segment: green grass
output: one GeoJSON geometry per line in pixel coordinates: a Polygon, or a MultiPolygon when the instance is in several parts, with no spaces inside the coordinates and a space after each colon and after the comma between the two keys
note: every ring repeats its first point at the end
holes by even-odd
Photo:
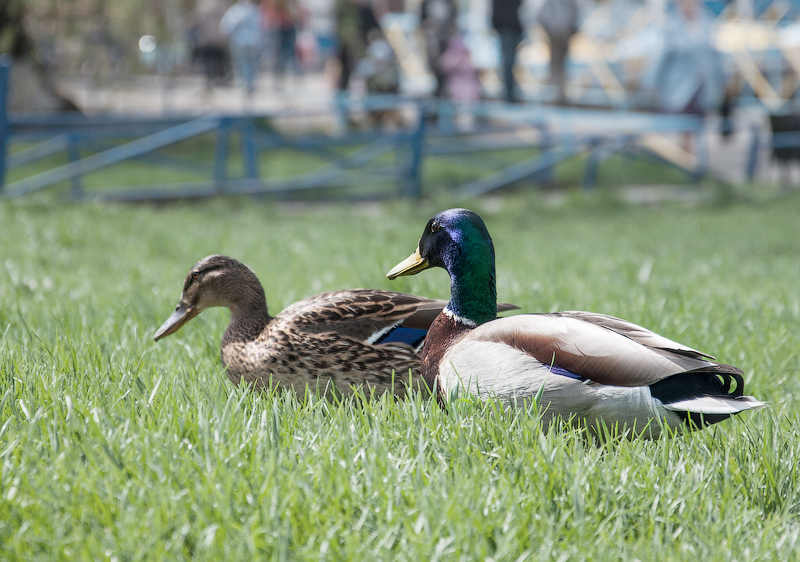
{"type": "Polygon", "coordinates": [[[304,401],[287,392],[260,396],[231,385],[219,364],[219,343],[229,313],[209,310],[178,333],[155,345],[150,336],[175,306],[186,270],[205,254],[227,253],[249,264],[261,278],[273,313],[303,296],[338,288],[365,286],[447,297],[447,274],[438,270],[390,283],[383,274],[412,251],[427,219],[445,205],[278,206],[241,199],[162,207],[69,205],[44,197],[0,203],[0,559],[167,559],[428,560],[800,560],[800,197],[758,205],[634,208],[597,196],[576,196],[560,207],[531,193],[469,204],[485,217],[498,251],[498,297],[530,311],[582,308],[624,317],[744,368],[748,392],[771,403],[769,407],[695,434],[653,442],[612,441],[596,447],[572,429],[541,434],[533,413],[499,410],[494,404],[460,403],[447,414],[425,397],[304,401]]]}

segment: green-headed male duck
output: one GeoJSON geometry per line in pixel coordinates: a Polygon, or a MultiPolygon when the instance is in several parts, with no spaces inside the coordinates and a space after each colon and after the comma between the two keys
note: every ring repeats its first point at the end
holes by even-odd
{"type": "Polygon", "coordinates": [[[632,323],[606,315],[578,311],[520,315],[496,319],[495,250],[483,220],[475,212],[455,208],[435,215],[427,224],[415,252],[386,275],[390,279],[419,272],[432,266],[447,269],[451,279],[451,299],[431,325],[422,350],[422,375],[430,388],[437,388],[441,400],[465,391],[483,398],[492,396],[511,404],[531,402],[542,389],[539,406],[545,427],[558,417],[598,429],[598,423],[653,438],[659,437],[665,426],[677,430],[706,427],[746,410],[762,408],[764,403],[744,394],[743,372],[735,367],[715,361],[713,357],[672,341],[632,323]]]}

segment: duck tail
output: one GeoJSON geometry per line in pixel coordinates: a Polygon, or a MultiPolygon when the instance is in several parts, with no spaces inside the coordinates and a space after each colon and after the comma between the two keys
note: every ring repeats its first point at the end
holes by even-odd
{"type": "Polygon", "coordinates": [[[744,394],[743,372],[736,367],[719,363],[708,367],[704,367],[670,376],[649,386],[651,395],[662,403],[664,408],[674,412],[687,424],[699,428],[717,423],[743,411],[764,408],[766,403],[744,394]]]}

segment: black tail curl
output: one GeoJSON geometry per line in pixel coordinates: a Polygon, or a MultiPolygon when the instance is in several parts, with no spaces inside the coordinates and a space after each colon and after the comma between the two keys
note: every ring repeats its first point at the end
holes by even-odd
{"type": "MultiPolygon", "coordinates": [[[[659,400],[664,404],[668,404],[705,396],[710,396],[737,399],[744,396],[744,386],[743,371],[735,367],[724,364],[717,364],[711,367],[705,367],[673,375],[649,386],[652,397],[659,400]]],[[[729,418],[733,414],[709,414],[675,411],[687,424],[700,428],[714,424],[729,418]]]]}

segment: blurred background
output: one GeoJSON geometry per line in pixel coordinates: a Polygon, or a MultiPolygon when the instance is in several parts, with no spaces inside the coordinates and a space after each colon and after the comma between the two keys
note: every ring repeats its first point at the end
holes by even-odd
{"type": "MultiPolygon", "coordinates": [[[[390,132],[397,144],[407,144],[404,164],[391,171],[403,184],[392,194],[421,195],[421,166],[446,149],[459,154],[526,148],[537,157],[515,173],[507,169],[521,158],[484,166],[473,176],[456,182],[462,196],[482,194],[523,181],[551,184],[560,163],[581,155],[584,168],[571,180],[591,189],[597,181],[597,170],[614,156],[646,157],[683,172],[689,184],[705,177],[728,183],[774,182],[787,189],[800,182],[797,161],[800,157],[800,0],[263,0],[259,2],[218,0],[6,0],[0,8],[0,51],[4,54],[6,116],[0,121],[5,195],[21,195],[69,180],[75,197],[88,184],[82,178],[93,170],[80,162],[136,139],[149,146],[148,155],[196,136],[214,134],[213,166],[203,178],[178,178],[191,195],[212,191],[255,192],[264,189],[263,152],[300,135],[326,135],[324,146],[349,146],[349,163],[325,157],[324,170],[360,167],[352,155],[390,132]],[[23,169],[63,148],[68,168],[42,184],[42,168],[23,169]],[[152,144],[152,136],[204,115],[220,118],[152,144]],[[241,150],[229,144],[231,138],[243,138],[241,150]],[[67,119],[55,117],[64,111],[78,114],[67,119]]],[[[302,185],[331,186],[318,176],[302,185]]],[[[280,180],[267,186],[280,192],[280,180]]]]}

